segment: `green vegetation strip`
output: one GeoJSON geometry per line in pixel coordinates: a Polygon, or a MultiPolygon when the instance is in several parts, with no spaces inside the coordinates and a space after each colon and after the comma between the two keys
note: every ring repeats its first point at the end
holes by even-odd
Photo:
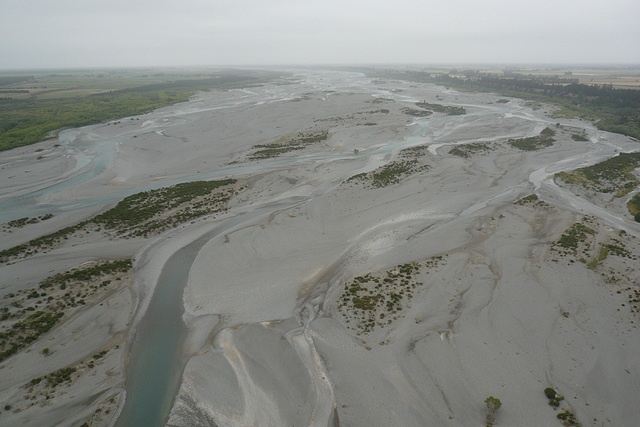
{"type": "Polygon", "coordinates": [[[310,145],[326,140],[328,136],[328,131],[324,130],[319,132],[299,133],[296,137],[291,139],[283,138],[273,143],[267,144],[259,144],[252,147],[256,150],[248,158],[252,160],[258,160],[276,157],[291,151],[304,149],[310,145]]]}
{"type": "Polygon", "coordinates": [[[50,249],[82,230],[98,229],[102,228],[114,233],[119,237],[145,237],[153,233],[160,232],[196,218],[226,210],[225,204],[236,192],[230,186],[237,182],[233,178],[215,181],[196,181],[139,193],[127,197],[111,209],[90,219],[0,252],[0,262],[4,263],[15,257],[32,255],[42,250],[50,249]]]}
{"type": "Polygon", "coordinates": [[[473,155],[480,153],[485,153],[491,151],[493,148],[489,144],[483,143],[471,143],[469,144],[457,145],[449,151],[449,154],[454,155],[465,158],[469,158],[473,155]]]}
{"type": "MultiPolygon", "coordinates": [[[[348,182],[359,181],[367,182],[377,188],[380,188],[400,183],[403,177],[429,169],[429,165],[421,165],[418,160],[414,158],[415,159],[393,161],[383,166],[372,172],[366,173],[360,173],[349,178],[348,182]]],[[[407,156],[417,155],[414,153],[408,153],[407,156]]]]}
{"type": "Polygon", "coordinates": [[[415,104],[417,106],[434,112],[443,113],[447,115],[462,115],[466,114],[465,108],[461,107],[450,106],[446,106],[438,104],[433,104],[425,102],[420,102],[415,104]]]}
{"type": "Polygon", "coordinates": [[[40,284],[40,288],[43,289],[58,285],[63,289],[69,281],[87,281],[99,276],[121,272],[128,272],[132,267],[132,259],[124,259],[98,264],[94,266],[58,274],[46,279],[40,284]]]}
{"type": "Polygon", "coordinates": [[[516,205],[523,206],[530,206],[538,208],[542,208],[547,210],[551,208],[552,206],[544,201],[540,200],[536,194],[532,194],[522,198],[515,203],[516,205]]]}
{"type": "Polygon", "coordinates": [[[603,193],[615,193],[614,197],[623,197],[636,188],[640,182],[632,171],[640,166],[640,153],[623,153],[595,165],[575,170],[571,172],[560,172],[554,176],[568,184],[576,184],[593,191],[603,193]]]}
{"type": "MultiPolygon", "coordinates": [[[[110,92],[74,97],[40,98],[32,97],[25,99],[0,98],[0,150],[6,150],[43,141],[52,133],[66,128],[78,127],[145,113],[161,107],[188,100],[196,91],[216,89],[224,89],[254,85],[280,76],[280,74],[255,71],[225,71],[212,74],[210,78],[187,80],[146,85],[141,81],[141,86],[110,92]]],[[[126,85],[126,78],[122,84],[126,85]]]]}
{"type": "Polygon", "coordinates": [[[514,147],[526,151],[533,151],[542,149],[551,146],[555,140],[552,138],[555,134],[554,130],[550,128],[545,128],[540,134],[534,137],[523,138],[519,139],[511,139],[507,142],[514,147]]]}
{"type": "Polygon", "coordinates": [[[10,221],[2,226],[5,229],[17,228],[21,228],[26,225],[33,224],[50,219],[55,215],[49,213],[41,216],[32,218],[30,217],[25,217],[10,221]]]}
{"type": "Polygon", "coordinates": [[[402,112],[408,115],[415,117],[427,117],[433,114],[433,112],[432,111],[416,109],[412,108],[405,108],[401,110],[403,111],[402,112]]]}

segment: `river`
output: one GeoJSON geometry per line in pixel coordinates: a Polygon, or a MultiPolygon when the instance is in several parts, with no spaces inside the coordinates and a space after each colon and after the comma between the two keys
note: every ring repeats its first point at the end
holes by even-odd
{"type": "MultiPolygon", "coordinates": [[[[120,426],[159,426],[165,423],[179,388],[186,361],[184,343],[188,332],[183,321],[184,309],[183,296],[194,261],[204,246],[214,238],[235,229],[256,224],[258,219],[267,217],[279,210],[296,206],[328,193],[354,174],[370,171],[393,159],[402,148],[429,144],[429,152],[437,157],[441,146],[487,141],[487,137],[470,134],[455,141],[440,142],[454,132],[463,130],[477,119],[515,117],[531,122],[534,130],[552,122],[528,113],[519,105],[500,105],[470,104],[466,101],[462,104],[475,110],[467,115],[416,119],[413,123],[417,130],[412,136],[398,140],[388,140],[369,149],[356,152],[324,152],[287,159],[275,159],[230,166],[201,174],[189,173],[156,181],[139,188],[127,188],[105,196],[98,194],[75,201],[73,207],[67,204],[39,206],[35,202],[40,197],[87,182],[107,170],[113,161],[117,144],[132,134],[124,134],[117,138],[88,141],[82,147],[72,146],[78,131],[68,131],[60,135],[63,144],[76,159],[76,167],[61,181],[26,194],[0,199],[0,209],[4,221],[20,217],[60,211],[104,204],[137,192],[197,179],[211,179],[228,176],[249,176],[284,170],[293,166],[314,168],[322,164],[360,159],[365,161],[356,169],[315,181],[303,196],[287,197],[277,194],[256,202],[254,206],[232,210],[216,221],[209,231],[178,249],[164,265],[145,313],[135,331],[127,368],[126,403],[116,423],[120,426]]],[[[620,227],[627,228],[623,219],[578,198],[552,184],[552,174],[601,161],[624,147],[594,144],[589,150],[567,158],[554,158],[529,174],[527,181],[516,183],[461,211],[459,216],[468,217],[491,204],[512,202],[530,184],[535,190],[574,211],[592,214],[620,227]]],[[[324,297],[324,292],[317,292],[300,306],[297,314],[302,326],[285,334],[308,369],[318,396],[314,414],[320,422],[333,421],[334,393],[308,330],[309,322],[315,318],[324,297]]],[[[405,102],[413,99],[411,95],[399,95],[379,88],[361,75],[333,73],[300,73],[301,84],[306,91],[311,87],[339,93],[356,90],[364,91],[373,96],[384,96],[405,102]]],[[[248,92],[245,98],[216,107],[196,108],[187,103],[169,113],[159,114],[157,118],[179,118],[179,124],[189,120],[189,115],[234,108],[240,105],[259,105],[287,100],[299,95],[301,87],[294,85],[272,88],[259,96],[254,92],[248,92]]],[[[490,137],[504,139],[515,136],[512,129],[507,128],[490,137]]],[[[163,131],[173,126],[152,124],[144,127],[146,133],[152,125],[163,131]]]]}

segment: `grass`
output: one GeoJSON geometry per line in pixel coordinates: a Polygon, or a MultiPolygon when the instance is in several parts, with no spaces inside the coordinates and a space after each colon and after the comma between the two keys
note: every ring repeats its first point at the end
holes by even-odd
{"type": "MultiPolygon", "coordinates": [[[[6,150],[42,141],[62,129],[88,125],[145,113],[161,107],[188,100],[198,90],[224,89],[253,85],[277,78],[281,74],[256,71],[237,71],[229,70],[199,74],[182,75],[182,79],[176,79],[176,75],[154,75],[132,71],[128,74],[115,74],[111,78],[89,77],[81,73],[57,74],[41,76],[33,76],[22,83],[10,83],[10,89],[5,86],[0,90],[14,90],[29,91],[26,95],[18,97],[11,93],[0,93],[0,122],[0,150],[6,150]]],[[[12,81],[5,79],[5,83],[12,81]]]]}

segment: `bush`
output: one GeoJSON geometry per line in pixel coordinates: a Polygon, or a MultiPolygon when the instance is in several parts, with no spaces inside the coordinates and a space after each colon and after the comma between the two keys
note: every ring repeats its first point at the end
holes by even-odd
{"type": "Polygon", "coordinates": [[[545,394],[548,399],[554,399],[556,395],[556,391],[553,388],[549,387],[544,390],[544,392],[545,394]]]}
{"type": "Polygon", "coordinates": [[[486,419],[486,426],[489,427],[493,426],[495,422],[495,415],[498,410],[502,405],[500,399],[490,396],[484,400],[487,408],[486,419]]]}

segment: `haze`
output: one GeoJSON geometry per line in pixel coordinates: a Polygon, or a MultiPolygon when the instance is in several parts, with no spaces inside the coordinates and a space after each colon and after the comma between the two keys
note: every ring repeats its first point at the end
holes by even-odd
{"type": "Polygon", "coordinates": [[[640,62],[640,27],[636,24],[640,11],[640,3],[634,0],[587,1],[565,0],[545,0],[522,2],[491,0],[480,2],[468,0],[436,1],[403,0],[392,2],[353,0],[300,1],[286,0],[261,1],[191,0],[180,2],[142,0],[134,2],[119,0],[109,2],[60,0],[55,2],[40,0],[25,2],[0,0],[2,11],[0,18],[0,69],[131,66],[214,65],[266,65],[364,63],[609,63],[629,64],[640,62]]]}

